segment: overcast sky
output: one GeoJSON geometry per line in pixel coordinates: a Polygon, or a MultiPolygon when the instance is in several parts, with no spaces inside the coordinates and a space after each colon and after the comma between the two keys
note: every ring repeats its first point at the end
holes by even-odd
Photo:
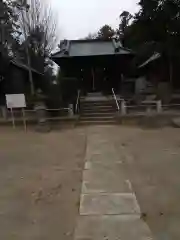
{"type": "Polygon", "coordinates": [[[132,13],[137,12],[138,8],[137,4],[138,0],[50,0],[53,9],[56,13],[58,19],[59,31],[59,35],[60,39],[77,39],[82,38],[88,35],[88,33],[93,33],[97,31],[103,24],[108,24],[114,27],[118,27],[118,17],[122,11],[126,10],[132,13]]]}

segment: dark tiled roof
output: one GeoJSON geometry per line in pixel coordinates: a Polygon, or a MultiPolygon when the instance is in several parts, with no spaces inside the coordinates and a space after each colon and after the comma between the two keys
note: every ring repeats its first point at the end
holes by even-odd
{"type": "Polygon", "coordinates": [[[94,40],[72,40],[70,41],[66,40],[60,44],[60,51],[52,55],[52,59],[63,58],[76,57],[91,56],[114,55],[129,54],[133,54],[131,50],[123,48],[121,43],[116,41],[117,40],[101,40],[98,39],[94,40]]]}

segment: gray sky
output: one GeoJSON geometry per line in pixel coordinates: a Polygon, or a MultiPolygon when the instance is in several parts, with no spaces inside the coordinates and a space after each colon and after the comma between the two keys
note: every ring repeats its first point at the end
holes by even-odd
{"type": "Polygon", "coordinates": [[[96,32],[103,24],[108,24],[114,27],[118,27],[118,17],[123,10],[126,10],[132,13],[136,12],[138,9],[137,2],[140,2],[137,0],[50,0],[53,9],[56,13],[58,18],[59,31],[59,35],[60,39],[76,39],[81,38],[86,36],[90,33],[96,32]]]}

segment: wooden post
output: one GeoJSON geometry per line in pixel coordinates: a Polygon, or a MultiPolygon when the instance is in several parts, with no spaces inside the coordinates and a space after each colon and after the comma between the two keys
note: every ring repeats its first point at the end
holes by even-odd
{"type": "Polygon", "coordinates": [[[169,65],[169,73],[171,88],[173,84],[173,65],[171,60],[170,58],[169,65]]]}
{"type": "Polygon", "coordinates": [[[95,79],[93,66],[91,71],[92,71],[93,86],[93,91],[95,91],[95,79]]]}
{"type": "Polygon", "coordinates": [[[13,111],[12,107],[10,110],[11,110],[11,115],[13,128],[15,129],[15,121],[13,111]]]}
{"type": "Polygon", "coordinates": [[[24,108],[22,108],[23,121],[25,132],[27,132],[27,128],[26,119],[24,108]]]}

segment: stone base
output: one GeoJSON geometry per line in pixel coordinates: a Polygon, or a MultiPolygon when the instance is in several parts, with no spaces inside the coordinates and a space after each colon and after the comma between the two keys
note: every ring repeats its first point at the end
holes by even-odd
{"type": "Polygon", "coordinates": [[[173,127],[178,128],[180,128],[180,118],[174,118],[173,120],[172,118],[172,123],[173,127]]]}
{"type": "Polygon", "coordinates": [[[155,114],[157,115],[135,115],[119,116],[118,120],[119,124],[123,125],[132,126],[138,126],[144,128],[153,128],[151,129],[161,128],[166,126],[170,126],[172,125],[171,123],[172,121],[170,120],[174,117],[170,115],[169,116],[165,115],[159,115],[155,114]]]}
{"type": "Polygon", "coordinates": [[[42,133],[47,133],[51,131],[51,129],[48,123],[39,123],[36,127],[36,131],[42,133]]]}
{"type": "Polygon", "coordinates": [[[143,117],[139,122],[139,125],[145,128],[159,128],[167,126],[170,124],[170,120],[168,118],[161,116],[163,117],[159,116],[145,116],[147,117],[143,117]]]}

